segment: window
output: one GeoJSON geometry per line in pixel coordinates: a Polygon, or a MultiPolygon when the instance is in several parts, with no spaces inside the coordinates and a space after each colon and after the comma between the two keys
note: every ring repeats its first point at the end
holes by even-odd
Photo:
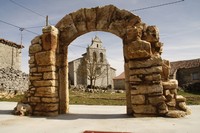
{"type": "Polygon", "coordinates": [[[93,52],[93,61],[96,62],[97,62],[97,56],[96,52],[93,52]]]}
{"type": "Polygon", "coordinates": [[[194,73],[192,73],[192,80],[200,80],[200,73],[198,72],[194,73]]]}
{"type": "Polygon", "coordinates": [[[100,62],[103,62],[103,53],[100,53],[100,62]]]}

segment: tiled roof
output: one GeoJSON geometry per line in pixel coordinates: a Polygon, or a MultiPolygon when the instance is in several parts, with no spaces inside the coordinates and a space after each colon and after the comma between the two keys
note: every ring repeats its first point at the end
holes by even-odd
{"type": "Polygon", "coordinates": [[[21,49],[19,48],[24,48],[24,46],[20,45],[10,41],[0,38],[0,43],[13,47],[17,48],[21,49]]]}
{"type": "Polygon", "coordinates": [[[112,79],[117,80],[125,79],[125,73],[123,71],[121,74],[114,78],[112,79]]]}
{"type": "Polygon", "coordinates": [[[170,73],[171,75],[174,74],[175,71],[182,68],[189,68],[200,67],[200,57],[199,59],[185,60],[180,61],[170,62],[171,66],[171,70],[170,73]]]}

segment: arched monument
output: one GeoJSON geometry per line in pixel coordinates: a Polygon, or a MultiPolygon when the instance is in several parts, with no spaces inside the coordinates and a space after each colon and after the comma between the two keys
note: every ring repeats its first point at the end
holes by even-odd
{"type": "Polygon", "coordinates": [[[163,44],[159,41],[159,34],[156,26],[149,26],[142,22],[139,16],[137,16],[128,11],[119,9],[111,4],[107,6],[87,9],[85,8],[69,14],[65,16],[55,26],[47,26],[43,28],[43,34],[34,38],[31,42],[31,45],[29,49],[30,61],[29,59],[30,73],[30,85],[24,102],[31,106],[33,115],[50,116],[67,113],[69,112],[69,101],[68,78],[68,47],[73,40],[86,33],[94,31],[103,31],[115,34],[123,40],[123,48],[125,76],[125,83],[127,107],[127,114],[137,117],[150,116],[158,116],[181,117],[189,113],[188,107],[186,106],[184,97],[177,95],[178,84],[176,80],[170,80],[169,75],[170,65],[169,61],[161,59],[162,47],[163,44]]]}

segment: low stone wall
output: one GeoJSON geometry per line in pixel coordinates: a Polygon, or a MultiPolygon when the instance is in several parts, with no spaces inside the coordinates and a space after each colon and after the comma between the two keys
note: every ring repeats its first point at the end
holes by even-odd
{"type": "Polygon", "coordinates": [[[5,91],[24,91],[28,90],[28,74],[25,73],[19,70],[17,70],[10,68],[3,68],[1,69],[0,70],[0,90],[5,91]]]}

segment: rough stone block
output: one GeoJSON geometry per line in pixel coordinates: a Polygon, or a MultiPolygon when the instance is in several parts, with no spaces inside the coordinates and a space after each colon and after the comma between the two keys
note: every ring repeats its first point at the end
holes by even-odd
{"type": "Polygon", "coordinates": [[[115,11],[116,7],[112,6],[103,6],[105,7],[97,8],[97,13],[96,22],[97,24],[96,29],[101,30],[107,30],[110,24],[110,23],[112,16],[113,12],[115,11]]]}
{"type": "Polygon", "coordinates": [[[173,94],[177,95],[177,88],[175,89],[171,89],[169,90],[171,94],[173,94]]]}
{"type": "Polygon", "coordinates": [[[141,82],[142,80],[136,75],[132,75],[134,76],[130,76],[129,81],[132,82],[141,82]]]}
{"type": "Polygon", "coordinates": [[[165,115],[172,118],[180,118],[185,116],[187,114],[183,111],[175,110],[169,110],[167,114],[165,115]]]}
{"type": "Polygon", "coordinates": [[[54,72],[45,72],[43,75],[43,79],[57,79],[57,74],[54,72]]]}
{"type": "Polygon", "coordinates": [[[159,110],[167,110],[168,112],[168,108],[165,102],[163,102],[159,104],[158,107],[159,110]]]}
{"type": "Polygon", "coordinates": [[[172,100],[166,103],[169,107],[175,107],[176,106],[176,102],[175,99],[172,99],[172,100]]]}
{"type": "Polygon", "coordinates": [[[165,96],[167,100],[167,101],[171,101],[174,97],[174,94],[169,94],[165,96]]]}
{"type": "Polygon", "coordinates": [[[56,70],[56,66],[51,65],[49,66],[44,66],[38,67],[38,72],[55,72],[56,70]]]}
{"type": "Polygon", "coordinates": [[[165,82],[162,82],[163,88],[166,89],[170,89],[168,90],[173,89],[179,88],[178,87],[178,81],[173,79],[170,80],[165,82]]]}
{"type": "Polygon", "coordinates": [[[186,98],[181,95],[176,95],[176,101],[179,102],[186,102],[186,98]]]}
{"type": "Polygon", "coordinates": [[[34,60],[35,57],[34,56],[30,56],[29,63],[30,64],[34,63],[35,59],[34,60]]]}
{"type": "Polygon", "coordinates": [[[36,88],[35,96],[48,97],[57,97],[58,95],[57,88],[55,87],[38,87],[40,88],[36,88]]]}
{"type": "Polygon", "coordinates": [[[145,96],[143,95],[132,95],[131,98],[131,103],[134,104],[145,104],[145,96]]]}
{"type": "Polygon", "coordinates": [[[44,51],[46,52],[42,52],[36,53],[35,58],[37,64],[41,66],[51,65],[55,65],[56,60],[55,59],[55,52],[51,51],[44,51]]]}
{"type": "Polygon", "coordinates": [[[49,87],[53,86],[57,86],[58,85],[57,80],[40,80],[38,81],[32,81],[32,84],[36,87],[43,87],[48,86],[46,87],[51,86],[49,87]]]}
{"type": "MultiPolygon", "coordinates": [[[[171,94],[170,90],[166,89],[168,90],[164,90],[164,95],[166,96],[170,94],[171,94]]],[[[164,89],[164,88],[163,87],[163,89],[164,89]]]]}
{"type": "Polygon", "coordinates": [[[50,33],[56,35],[58,34],[58,29],[55,27],[51,25],[47,25],[49,26],[45,26],[42,30],[43,32],[43,34],[48,33],[50,33]]]}
{"type": "MultiPolygon", "coordinates": [[[[109,31],[114,34],[122,38],[124,38],[124,35],[125,37],[127,31],[127,27],[134,27],[134,25],[141,22],[141,19],[137,16],[133,14],[129,14],[131,13],[125,10],[122,10],[116,9],[113,13],[111,20],[112,20],[110,25],[109,27],[109,31]]],[[[132,37],[128,37],[126,38],[130,38],[132,37]]]]}
{"type": "Polygon", "coordinates": [[[28,116],[32,115],[32,109],[30,105],[28,104],[24,104],[19,102],[15,108],[14,107],[14,112],[12,112],[16,115],[24,116],[28,116]]]}
{"type": "Polygon", "coordinates": [[[148,26],[145,33],[144,32],[144,36],[141,38],[151,43],[159,42],[159,31],[157,27],[155,26],[148,26]]]}
{"type": "Polygon", "coordinates": [[[29,48],[29,52],[30,54],[34,54],[39,52],[42,51],[42,46],[39,44],[33,44],[35,45],[31,45],[29,48]]]}
{"type": "Polygon", "coordinates": [[[128,43],[132,41],[141,39],[143,31],[143,29],[145,25],[146,24],[140,23],[139,23],[134,26],[127,26],[127,30],[126,37],[127,35],[126,40],[127,44],[128,43]]]}
{"type": "Polygon", "coordinates": [[[186,111],[187,110],[187,106],[185,102],[179,102],[178,105],[181,110],[186,111]]]}
{"type": "Polygon", "coordinates": [[[33,81],[36,80],[41,80],[42,78],[42,76],[39,76],[29,75],[29,80],[33,81]]]}
{"type": "Polygon", "coordinates": [[[156,114],[156,108],[151,105],[132,105],[132,110],[133,108],[134,113],[149,114],[156,114]]]}
{"type": "Polygon", "coordinates": [[[137,61],[130,61],[128,62],[129,66],[130,69],[137,68],[148,68],[154,66],[162,66],[162,61],[161,57],[155,56],[152,57],[148,59],[137,61]]]}
{"type": "Polygon", "coordinates": [[[55,35],[50,33],[46,33],[42,35],[42,46],[45,51],[51,50],[52,51],[56,51],[57,46],[58,44],[56,43],[58,43],[57,39],[57,35],[55,35]]]}
{"type": "Polygon", "coordinates": [[[131,94],[134,94],[132,95],[137,94],[144,94],[157,93],[161,93],[162,95],[163,89],[163,88],[161,84],[156,84],[152,85],[137,85],[131,86],[132,90],[131,88],[131,94]]]}
{"type": "Polygon", "coordinates": [[[29,64],[29,68],[32,68],[37,66],[34,64],[29,64]]]}
{"type": "Polygon", "coordinates": [[[86,20],[88,31],[91,31],[96,30],[96,8],[93,8],[89,9],[85,9],[85,14],[86,20]]]}
{"type": "Polygon", "coordinates": [[[125,58],[129,60],[134,59],[142,59],[151,58],[152,55],[151,50],[151,44],[148,42],[142,40],[138,40],[133,42],[132,42],[127,45],[125,45],[125,50],[124,55],[125,53],[125,58]]]}
{"type": "Polygon", "coordinates": [[[41,44],[41,35],[40,35],[38,36],[37,36],[33,39],[31,41],[32,46],[34,44],[41,44]]]}
{"type": "Polygon", "coordinates": [[[72,15],[67,15],[59,22],[58,23],[56,26],[56,28],[57,26],[60,32],[60,40],[62,40],[62,42],[71,43],[71,41],[77,37],[78,31],[76,28],[76,27],[71,16],[72,15]]]}
{"type": "Polygon", "coordinates": [[[31,67],[29,71],[32,73],[37,72],[37,67],[32,67],[32,69],[31,67]]]}
{"type": "Polygon", "coordinates": [[[144,80],[149,81],[160,81],[161,79],[161,75],[159,74],[151,74],[153,75],[149,75],[145,76],[144,80]]]}
{"type": "Polygon", "coordinates": [[[40,97],[30,97],[30,101],[34,103],[36,103],[41,102],[40,97]]]}
{"type": "Polygon", "coordinates": [[[164,81],[168,81],[169,79],[170,74],[170,70],[171,66],[170,68],[170,62],[167,60],[163,60],[162,67],[163,71],[162,74],[162,78],[164,81]]]}
{"type": "Polygon", "coordinates": [[[162,95],[161,96],[149,97],[148,96],[148,100],[151,105],[153,105],[157,106],[159,104],[164,102],[165,100],[166,102],[166,98],[162,95]]]}
{"type": "Polygon", "coordinates": [[[49,103],[51,104],[43,103],[38,103],[35,108],[35,111],[42,111],[47,112],[54,111],[58,111],[58,104],[49,103]]]}
{"type": "Polygon", "coordinates": [[[45,103],[57,103],[59,101],[58,98],[42,98],[41,101],[45,103]]]}
{"type": "Polygon", "coordinates": [[[152,66],[154,67],[146,68],[136,69],[130,70],[130,75],[137,75],[144,74],[142,75],[156,74],[160,74],[162,71],[162,66],[152,66]]]}
{"type": "Polygon", "coordinates": [[[80,34],[83,33],[85,33],[87,30],[86,19],[85,14],[85,10],[83,9],[81,9],[77,11],[70,14],[72,17],[74,23],[76,27],[76,28],[80,34]]]}

